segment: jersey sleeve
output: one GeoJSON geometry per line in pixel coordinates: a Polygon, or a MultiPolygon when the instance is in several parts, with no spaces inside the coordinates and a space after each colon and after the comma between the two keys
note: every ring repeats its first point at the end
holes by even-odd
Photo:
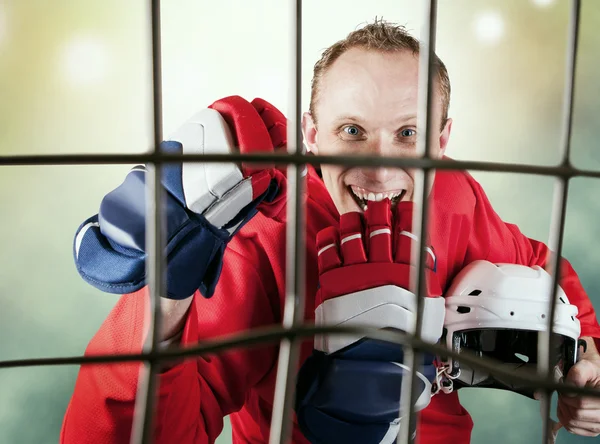
{"type": "MultiPolygon", "coordinates": [[[[154,442],[158,444],[180,442],[213,443],[222,430],[224,416],[242,409],[248,390],[258,383],[276,363],[276,348],[270,345],[251,349],[237,349],[218,354],[185,360],[160,374],[154,422],[154,442]]],[[[81,366],[63,424],[60,441],[64,444],[80,444],[129,443],[133,419],[138,379],[141,367],[140,362],[81,366]]],[[[252,263],[228,248],[216,294],[210,299],[205,299],[197,293],[188,313],[181,340],[182,346],[196,345],[200,341],[236,333],[274,323],[274,312],[268,297],[269,290],[252,263]]],[[[137,353],[142,349],[145,313],[149,310],[148,290],[144,288],[138,292],[122,296],[86,349],[85,355],[137,353]]]]}
{"type": "MultiPolygon", "coordinates": [[[[531,266],[538,265],[544,268],[551,257],[551,251],[544,243],[531,239],[524,235],[516,225],[504,222],[494,210],[491,205],[480,184],[469,175],[468,179],[475,194],[476,200],[473,222],[473,228],[469,244],[468,254],[470,260],[483,259],[497,263],[505,262],[531,266]]],[[[581,337],[588,336],[595,338],[596,346],[600,345],[600,329],[594,308],[575,271],[567,259],[561,257],[560,272],[560,284],[572,304],[576,305],[579,311],[578,318],[581,324],[581,337]]]]}

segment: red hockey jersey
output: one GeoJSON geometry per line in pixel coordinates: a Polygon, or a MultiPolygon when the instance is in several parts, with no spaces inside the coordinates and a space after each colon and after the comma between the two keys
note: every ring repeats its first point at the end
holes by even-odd
{"type": "MultiPolygon", "coordinates": [[[[273,344],[257,348],[232,350],[218,355],[188,360],[161,374],[155,421],[155,443],[213,443],[222,430],[224,417],[230,414],[234,443],[268,443],[276,373],[278,348],[273,344]]],[[[182,339],[182,344],[195,344],[204,340],[281,322],[285,295],[285,203],[257,216],[230,243],[216,294],[208,301],[197,294],[189,312],[182,339]]],[[[446,289],[455,275],[467,264],[478,259],[527,265],[545,265],[549,251],[546,246],[523,235],[515,225],[504,223],[495,212],[479,184],[466,172],[438,170],[431,195],[430,237],[438,258],[437,272],[442,289],[446,289]]],[[[140,364],[121,364],[82,366],[62,427],[61,444],[108,444],[129,442],[140,364]]],[[[148,304],[145,290],[121,298],[87,348],[86,355],[109,353],[138,353],[142,348],[144,312],[148,304]]],[[[306,202],[307,207],[306,320],[313,320],[318,273],[315,239],[318,231],[335,223],[339,216],[323,182],[313,168],[309,167],[306,202]]],[[[421,444],[469,443],[473,423],[469,414],[460,404],[457,393],[436,395],[429,406],[419,414],[419,440],[421,444]]],[[[600,337],[600,330],[593,307],[570,264],[563,261],[561,284],[572,303],[578,306],[582,336],[600,337]]],[[[312,353],[312,341],[308,340],[302,346],[301,363],[312,353]]],[[[292,442],[308,443],[295,423],[292,442]]]]}

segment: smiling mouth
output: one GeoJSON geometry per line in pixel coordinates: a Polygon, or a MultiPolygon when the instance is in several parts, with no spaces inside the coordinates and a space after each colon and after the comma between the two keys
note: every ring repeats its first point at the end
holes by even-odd
{"type": "Polygon", "coordinates": [[[375,193],[356,186],[348,186],[348,190],[358,205],[363,211],[367,210],[369,201],[381,201],[385,199],[390,199],[392,207],[402,200],[406,193],[406,190],[402,189],[391,191],[381,192],[375,193]]]}

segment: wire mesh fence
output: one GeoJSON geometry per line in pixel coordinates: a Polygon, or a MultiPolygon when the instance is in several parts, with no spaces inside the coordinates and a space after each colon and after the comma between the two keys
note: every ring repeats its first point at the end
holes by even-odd
{"type": "MultiPolygon", "coordinates": [[[[290,99],[294,106],[288,117],[288,150],[287,154],[172,155],[159,151],[162,138],[161,39],[160,0],[151,0],[149,10],[152,35],[153,113],[153,151],[142,154],[127,154],[13,155],[0,157],[0,166],[145,163],[152,166],[148,181],[148,202],[152,202],[147,220],[148,282],[152,304],[151,329],[142,354],[111,356],[80,356],[0,361],[0,368],[141,361],[145,364],[140,376],[132,438],[133,443],[152,443],[152,428],[158,365],[169,360],[224,351],[231,347],[252,346],[269,342],[281,342],[270,440],[272,444],[288,442],[290,435],[299,340],[317,334],[360,334],[406,345],[411,352],[407,354],[407,365],[411,370],[411,377],[405,379],[403,401],[402,410],[409,413],[402,419],[413,427],[402,427],[398,443],[411,443],[415,422],[414,401],[416,396],[413,388],[421,352],[426,351],[458,358],[458,354],[436,345],[429,344],[421,340],[423,297],[417,298],[417,322],[414,335],[362,328],[316,327],[304,324],[304,225],[305,211],[301,197],[304,189],[304,169],[307,164],[325,164],[355,166],[383,166],[421,169],[416,181],[415,194],[418,211],[414,223],[417,237],[428,229],[428,193],[432,170],[469,170],[542,175],[556,177],[556,184],[549,247],[554,253],[548,267],[553,279],[546,333],[542,335],[538,345],[538,374],[513,375],[495,367],[493,362],[462,352],[459,357],[474,368],[484,369],[495,375],[542,390],[548,394],[554,391],[600,396],[598,392],[591,389],[569,387],[554,381],[551,372],[552,329],[558,287],[559,265],[562,248],[569,180],[575,177],[600,178],[600,171],[575,168],[570,161],[570,145],[573,122],[573,105],[581,4],[580,0],[571,0],[563,106],[562,137],[560,149],[561,162],[555,166],[485,162],[439,160],[431,157],[427,137],[421,137],[417,146],[418,158],[408,159],[349,155],[343,156],[304,155],[301,127],[301,104],[302,0],[294,0],[290,5],[290,29],[295,43],[290,59],[293,86],[290,99]],[[181,350],[158,350],[157,338],[161,323],[159,297],[165,290],[163,248],[165,244],[161,207],[162,189],[159,185],[163,164],[182,161],[216,163],[225,162],[288,164],[287,209],[288,213],[286,297],[282,327],[263,329],[181,350]]],[[[420,52],[419,87],[419,134],[429,135],[432,109],[433,61],[436,34],[437,0],[425,0],[426,30],[420,52]]],[[[419,272],[416,281],[416,294],[423,294],[425,249],[418,248],[416,261],[419,272]]],[[[543,398],[544,421],[543,443],[547,442],[550,413],[549,395],[543,398]]]]}

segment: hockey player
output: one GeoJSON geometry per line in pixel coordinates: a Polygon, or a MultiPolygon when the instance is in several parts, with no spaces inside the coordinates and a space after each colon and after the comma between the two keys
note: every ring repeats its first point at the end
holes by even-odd
{"type": "MultiPolygon", "coordinates": [[[[285,292],[285,176],[275,168],[216,171],[207,165],[190,168],[186,165],[170,168],[163,182],[168,191],[168,293],[161,301],[165,321],[162,336],[164,346],[195,344],[203,340],[281,322],[285,292]]],[[[359,298],[361,290],[386,299],[391,293],[410,302],[405,288],[410,268],[411,231],[414,170],[353,168],[324,165],[320,170],[308,167],[306,201],[306,320],[335,314],[331,302],[359,298]],[[353,268],[351,283],[325,276],[348,275],[353,268]],[[395,272],[373,276],[373,265],[395,272]]],[[[400,156],[415,155],[419,43],[401,28],[379,21],[358,30],[325,51],[314,72],[310,112],[303,116],[304,139],[310,151],[320,154],[349,153],[400,156]]],[[[268,441],[277,358],[277,346],[267,346],[250,350],[238,350],[173,364],[161,372],[155,427],[156,443],[212,443],[222,430],[224,416],[230,415],[235,443],[268,441]]],[[[143,320],[149,301],[143,279],[143,181],[143,168],[131,172],[119,188],[105,197],[97,217],[89,219],[78,231],[74,249],[79,272],[91,283],[107,291],[125,293],[88,346],[87,354],[140,352],[147,327],[143,320]]],[[[463,267],[476,260],[544,266],[550,253],[546,246],[523,235],[516,226],[501,221],[479,185],[467,172],[437,171],[429,196],[431,207],[430,232],[425,244],[433,246],[427,281],[428,296],[434,301],[463,267]]],[[[129,441],[140,364],[82,366],[60,435],[63,443],[116,443],[129,441]]],[[[237,96],[217,101],[195,121],[189,121],[164,145],[164,149],[191,151],[237,145],[244,152],[285,145],[285,118],[267,102],[257,99],[250,104],[237,96]],[[230,140],[219,116],[223,117],[234,135],[230,140]]],[[[582,336],[591,345],[566,378],[577,385],[600,386],[600,359],[593,341],[600,333],[594,310],[569,262],[562,260],[561,285],[571,302],[578,307],[582,336]]],[[[418,432],[421,443],[469,443],[472,421],[455,393],[436,395],[420,413],[418,432]]],[[[600,405],[596,399],[560,397],[559,418],[569,431],[590,436],[600,434],[600,405]]],[[[436,108],[432,118],[439,135],[433,142],[435,156],[443,157],[453,123],[447,116],[450,88],[446,67],[436,58],[436,108]]],[[[363,360],[379,363],[354,374],[372,382],[386,362],[397,362],[398,352],[360,350],[346,360],[363,360]]],[[[304,342],[301,355],[302,374],[306,374],[319,351],[329,353],[326,365],[337,364],[335,353],[355,344],[337,349],[324,339],[314,350],[312,342],[304,342]]],[[[379,400],[372,396],[364,400],[365,410],[348,411],[342,425],[364,432],[352,419],[364,419],[364,412],[377,410],[379,400]]],[[[306,435],[295,425],[292,439],[293,443],[317,442],[327,437],[306,435]]],[[[306,405],[298,405],[299,415],[306,406],[327,420],[322,404],[305,395],[306,405]]],[[[380,442],[389,442],[395,432],[390,421],[380,442]]],[[[374,436],[380,438],[382,423],[375,423],[374,436]]],[[[332,397],[345,388],[332,386],[332,397]]],[[[434,340],[440,325],[430,327],[434,340]]],[[[319,384],[310,390],[324,390],[319,384]]]]}

